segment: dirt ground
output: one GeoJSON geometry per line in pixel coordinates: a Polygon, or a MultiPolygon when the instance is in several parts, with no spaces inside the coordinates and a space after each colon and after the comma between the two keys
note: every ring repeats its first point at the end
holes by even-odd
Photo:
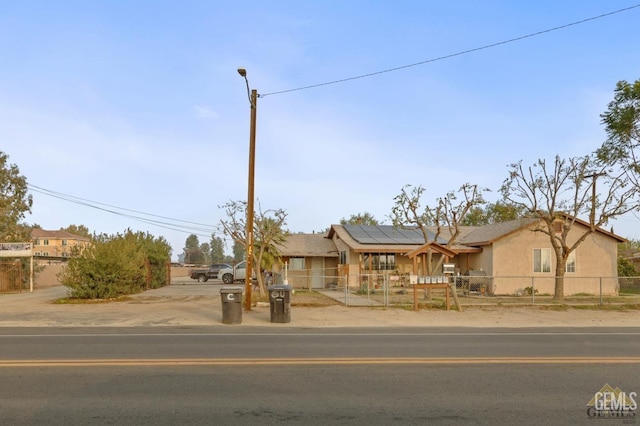
{"type": "Polygon", "coordinates": [[[269,303],[261,302],[250,311],[242,313],[242,323],[235,325],[222,325],[222,305],[219,285],[184,284],[170,286],[141,293],[117,302],[72,304],[58,302],[67,296],[66,288],[59,286],[37,289],[32,293],[0,294],[0,327],[32,327],[55,326],[90,327],[117,326],[129,327],[138,326],[197,326],[230,327],[258,326],[271,327],[386,327],[393,326],[416,327],[485,327],[516,328],[539,327],[640,327],[640,310],[609,307],[598,309],[570,308],[485,306],[465,307],[463,311],[436,309],[425,309],[414,311],[408,308],[362,307],[346,307],[332,299],[319,294],[299,291],[292,295],[290,323],[271,323],[269,303]]]}

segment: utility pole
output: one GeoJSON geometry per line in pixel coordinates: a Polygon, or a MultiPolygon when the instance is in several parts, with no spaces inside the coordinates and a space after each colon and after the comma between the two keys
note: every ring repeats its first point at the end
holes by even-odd
{"type": "Polygon", "coordinates": [[[250,90],[248,80],[246,76],[246,70],[239,67],[238,72],[245,80],[249,97],[251,111],[250,118],[250,132],[249,155],[248,178],[247,213],[246,214],[246,274],[245,285],[245,311],[251,311],[252,294],[253,256],[254,236],[253,230],[254,226],[254,192],[255,170],[255,144],[256,130],[257,102],[258,94],[256,89],[250,90]]]}

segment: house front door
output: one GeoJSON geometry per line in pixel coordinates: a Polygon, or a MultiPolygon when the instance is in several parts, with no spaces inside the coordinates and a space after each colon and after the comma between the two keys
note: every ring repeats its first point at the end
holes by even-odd
{"type": "Polygon", "coordinates": [[[313,257],[311,264],[311,284],[312,288],[324,288],[324,259],[319,257],[313,257]]]}

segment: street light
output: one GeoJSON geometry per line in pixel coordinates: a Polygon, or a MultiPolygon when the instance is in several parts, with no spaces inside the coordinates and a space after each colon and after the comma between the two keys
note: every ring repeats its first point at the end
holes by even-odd
{"type": "Polygon", "coordinates": [[[246,76],[246,70],[243,68],[238,68],[239,75],[245,79],[251,109],[250,120],[249,166],[248,169],[248,184],[246,228],[246,258],[245,303],[245,311],[251,311],[253,263],[253,242],[254,206],[254,182],[255,160],[255,143],[257,102],[258,94],[256,89],[250,90],[248,80],[246,76]]]}

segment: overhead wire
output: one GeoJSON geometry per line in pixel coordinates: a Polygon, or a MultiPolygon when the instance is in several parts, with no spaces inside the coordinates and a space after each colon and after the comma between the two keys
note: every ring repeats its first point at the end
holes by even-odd
{"type": "Polygon", "coordinates": [[[76,204],[110,213],[116,215],[129,218],[155,226],[179,232],[192,233],[201,236],[209,237],[213,234],[221,234],[220,226],[217,226],[167,217],[126,208],[116,206],[66,194],[51,190],[29,183],[27,185],[31,191],[76,204]],[[122,212],[130,212],[146,216],[169,220],[170,222],[151,219],[122,212]],[[210,234],[201,234],[200,232],[207,232],[210,234]],[[180,223],[188,224],[182,226],[180,223]],[[110,208],[101,207],[99,206],[105,206],[110,208]]]}
{"type": "MultiPolygon", "coordinates": [[[[212,230],[212,234],[221,233],[220,227],[211,225],[177,219],[148,213],[81,198],[46,189],[32,184],[27,185],[32,191],[117,215],[137,220],[149,224],[171,230],[188,233],[192,231],[205,232],[212,230]],[[119,210],[191,225],[197,225],[197,227],[149,219],[130,214],[119,212],[111,209],[119,210]],[[99,207],[104,206],[110,208],[99,207]]],[[[494,43],[489,44],[422,61],[369,73],[354,76],[296,88],[272,92],[258,95],[262,97],[271,96],[336,84],[375,76],[448,59],[459,56],[492,48],[545,34],[628,11],[640,7],[640,3],[631,6],[558,26],[494,43]]],[[[198,235],[209,237],[209,235],[198,235]]]]}
{"type": "Polygon", "coordinates": [[[515,42],[578,25],[628,11],[640,7],[640,3],[631,6],[577,21],[509,39],[481,46],[434,58],[429,59],[414,63],[395,67],[379,71],[359,75],[321,83],[304,86],[296,88],[272,92],[259,95],[263,97],[282,94],[336,84],[361,79],[414,67],[447,59],[515,42]]]}

